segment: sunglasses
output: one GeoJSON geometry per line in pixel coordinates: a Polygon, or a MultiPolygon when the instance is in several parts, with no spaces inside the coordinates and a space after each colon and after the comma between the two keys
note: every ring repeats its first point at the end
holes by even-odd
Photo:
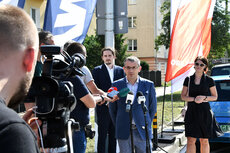
{"type": "Polygon", "coordinates": [[[202,67],[206,65],[204,64],[200,63],[202,64],[196,63],[195,62],[195,66],[199,66],[202,67]]]}

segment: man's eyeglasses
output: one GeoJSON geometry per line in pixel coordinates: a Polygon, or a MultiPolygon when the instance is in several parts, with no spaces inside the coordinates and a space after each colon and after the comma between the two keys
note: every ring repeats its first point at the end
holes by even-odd
{"type": "Polygon", "coordinates": [[[199,66],[202,67],[206,65],[204,64],[200,63],[202,64],[196,63],[195,62],[195,66],[199,66]]]}
{"type": "Polygon", "coordinates": [[[133,67],[126,66],[125,68],[128,70],[132,70],[130,69],[134,70],[138,68],[138,67],[135,66],[133,67]]]}

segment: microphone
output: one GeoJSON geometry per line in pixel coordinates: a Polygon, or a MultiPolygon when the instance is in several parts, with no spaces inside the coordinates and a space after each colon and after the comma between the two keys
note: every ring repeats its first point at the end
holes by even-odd
{"type": "Polygon", "coordinates": [[[84,57],[85,56],[79,53],[75,53],[72,57],[72,62],[74,62],[74,66],[78,68],[79,68],[83,67],[86,63],[86,58],[84,57]]]}
{"type": "Polygon", "coordinates": [[[113,98],[116,94],[119,98],[124,97],[130,92],[128,91],[130,91],[128,87],[127,89],[127,87],[122,89],[119,91],[118,92],[116,87],[111,87],[108,91],[108,95],[106,95],[110,98],[113,98]]]}
{"type": "Polygon", "coordinates": [[[126,87],[126,88],[121,89],[117,95],[119,98],[122,97],[128,96],[126,95],[130,92],[129,88],[126,87]]]}
{"type": "Polygon", "coordinates": [[[145,104],[146,100],[146,99],[142,92],[140,91],[137,92],[137,98],[138,96],[137,100],[138,104],[141,104],[142,106],[142,108],[143,110],[145,114],[148,110],[145,104]]]}
{"type": "Polygon", "coordinates": [[[132,91],[129,91],[128,95],[127,93],[126,104],[127,104],[126,107],[126,112],[130,112],[132,103],[133,103],[134,97],[134,95],[132,91]]]}

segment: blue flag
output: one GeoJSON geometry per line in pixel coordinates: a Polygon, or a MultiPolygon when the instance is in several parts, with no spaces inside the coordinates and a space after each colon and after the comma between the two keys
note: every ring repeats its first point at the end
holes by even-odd
{"type": "Polygon", "coordinates": [[[56,45],[60,45],[60,46],[64,45],[67,41],[72,40],[82,43],[84,40],[88,30],[96,4],[96,0],[47,0],[47,5],[45,15],[44,25],[43,29],[47,31],[50,31],[54,36],[54,40],[56,45]]]}
{"type": "Polygon", "coordinates": [[[0,4],[7,4],[15,6],[22,8],[24,8],[25,0],[0,0],[0,4]]]}

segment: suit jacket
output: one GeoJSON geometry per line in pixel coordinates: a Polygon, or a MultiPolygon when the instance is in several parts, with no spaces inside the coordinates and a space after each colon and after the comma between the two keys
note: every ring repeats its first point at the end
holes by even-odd
{"type": "MultiPolygon", "coordinates": [[[[111,118],[115,126],[115,135],[117,139],[128,139],[128,138],[130,134],[130,121],[129,114],[126,110],[126,97],[123,97],[119,99],[119,100],[109,104],[109,110],[111,118]]],[[[151,124],[155,114],[157,110],[157,105],[156,94],[153,82],[146,79],[140,77],[139,80],[138,87],[137,91],[141,91],[145,97],[146,99],[145,105],[146,105],[148,109],[147,116],[148,128],[149,138],[152,139],[152,131],[151,124]]],[[[137,99],[137,97],[135,97],[132,106],[132,116],[135,123],[138,131],[140,135],[143,140],[146,140],[144,115],[141,104],[138,104],[137,99]]],[[[118,91],[122,89],[127,87],[126,78],[126,77],[121,79],[114,82],[112,86],[117,87],[118,91]]]]}
{"type": "MultiPolygon", "coordinates": [[[[106,92],[110,88],[112,83],[111,82],[109,74],[107,69],[105,65],[106,64],[102,64],[102,65],[95,67],[92,73],[94,80],[94,81],[98,88],[106,92]]],[[[119,66],[115,65],[114,66],[114,76],[113,81],[117,80],[124,77],[125,75],[123,68],[119,66]]]]}

